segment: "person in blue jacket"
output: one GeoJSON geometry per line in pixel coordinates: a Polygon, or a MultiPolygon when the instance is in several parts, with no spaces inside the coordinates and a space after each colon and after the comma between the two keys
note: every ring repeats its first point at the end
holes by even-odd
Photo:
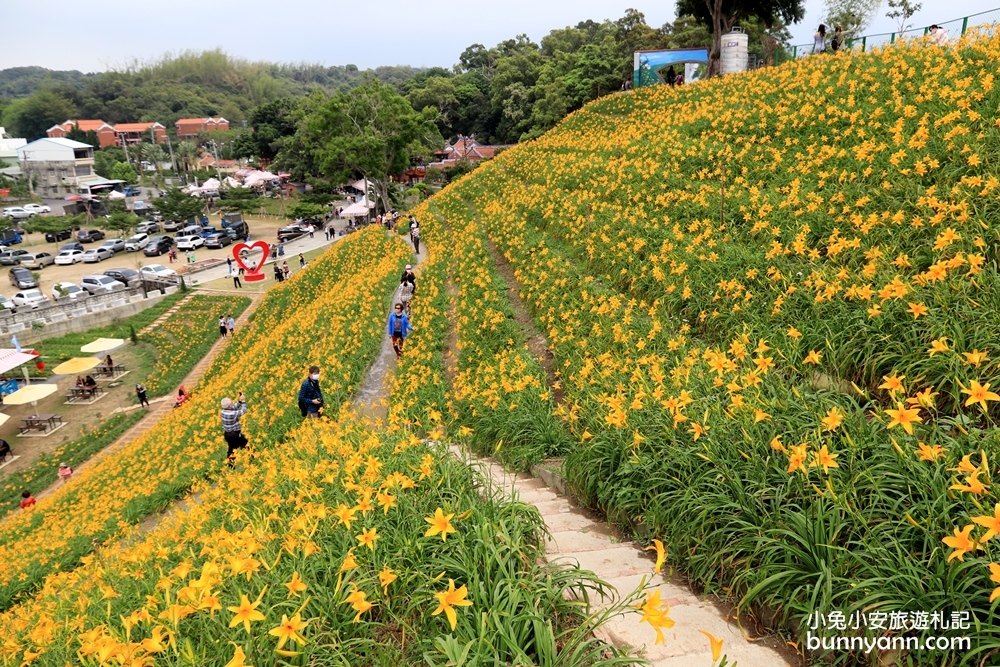
{"type": "Polygon", "coordinates": [[[388,316],[387,331],[392,340],[392,344],[398,360],[402,355],[402,350],[405,339],[408,333],[415,330],[410,324],[407,316],[403,311],[403,305],[400,303],[396,303],[393,312],[388,316]]]}
{"type": "Polygon", "coordinates": [[[323,406],[323,394],[319,383],[320,375],[320,368],[314,365],[309,368],[309,376],[302,382],[298,396],[298,402],[301,413],[303,417],[316,418],[320,416],[320,411],[323,406]]]}

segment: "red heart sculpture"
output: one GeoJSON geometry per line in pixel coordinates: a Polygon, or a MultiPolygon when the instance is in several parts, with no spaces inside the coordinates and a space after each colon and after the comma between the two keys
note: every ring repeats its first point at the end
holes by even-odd
{"type": "Polygon", "coordinates": [[[244,269],[247,273],[259,273],[261,268],[269,257],[270,247],[266,242],[259,240],[251,244],[241,243],[234,245],[232,250],[233,256],[239,266],[244,269]],[[260,247],[263,251],[259,262],[255,267],[251,268],[245,265],[240,255],[243,250],[249,251],[256,247],[260,247]]]}

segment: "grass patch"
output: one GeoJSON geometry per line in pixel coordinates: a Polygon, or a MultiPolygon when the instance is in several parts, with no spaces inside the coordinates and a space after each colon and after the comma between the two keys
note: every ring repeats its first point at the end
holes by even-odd
{"type": "Polygon", "coordinates": [[[127,430],[145,416],[146,411],[135,411],[130,413],[118,413],[101,422],[92,430],[85,430],[80,438],[67,442],[50,454],[42,454],[37,462],[28,468],[14,473],[9,477],[7,483],[0,492],[0,514],[16,509],[21,499],[21,491],[27,488],[35,492],[48,487],[56,481],[59,464],[64,461],[72,468],[87,460],[99,451],[116,440],[127,430]]]}

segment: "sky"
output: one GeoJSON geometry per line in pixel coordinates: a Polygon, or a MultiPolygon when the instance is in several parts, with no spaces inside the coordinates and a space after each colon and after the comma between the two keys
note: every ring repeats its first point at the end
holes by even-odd
{"type": "MultiPolygon", "coordinates": [[[[237,2],[206,2],[202,0],[180,0],[155,4],[146,0],[105,0],[98,9],[85,10],[91,17],[81,20],[79,0],[45,0],[41,2],[2,0],[0,4],[0,26],[4,26],[0,68],[31,65],[88,72],[124,67],[135,60],[150,60],[169,52],[221,48],[232,55],[253,60],[318,63],[329,66],[353,63],[363,69],[380,65],[452,66],[466,47],[477,42],[489,47],[524,32],[536,42],[551,30],[583,21],[620,18],[630,6],[644,13],[649,24],[657,27],[674,18],[674,0],[653,3],[643,0],[504,0],[500,3],[471,0],[374,0],[346,2],[342,0],[241,0],[237,2]]],[[[1000,7],[1000,0],[923,0],[924,9],[912,19],[918,27],[1000,7]]],[[[824,0],[806,0],[806,20],[792,27],[793,44],[808,43],[823,15],[824,0]]],[[[887,8],[883,7],[867,33],[892,32],[896,23],[884,17],[887,8]]]]}

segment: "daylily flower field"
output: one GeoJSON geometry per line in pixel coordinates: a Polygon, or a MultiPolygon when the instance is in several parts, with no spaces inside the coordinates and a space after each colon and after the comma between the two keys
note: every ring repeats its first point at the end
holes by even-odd
{"type": "MultiPolygon", "coordinates": [[[[1000,629],[991,612],[1000,587],[996,534],[1000,533],[1000,505],[993,486],[1000,454],[996,435],[1000,307],[997,272],[1000,123],[993,71],[1000,56],[1000,38],[981,36],[944,50],[919,43],[863,55],[820,57],[690,87],[645,89],[596,101],[536,141],[511,148],[429,201],[419,213],[431,246],[447,243],[465,263],[483,255],[467,237],[486,236],[502,251],[555,357],[566,400],[552,409],[574,440],[565,450],[567,475],[579,496],[634,533],[662,539],[672,562],[698,586],[734,600],[745,622],[801,641],[809,613],[972,612],[973,631],[900,628],[887,635],[972,634],[972,652],[934,654],[933,664],[977,663],[1000,648],[1000,629]]],[[[455,427],[472,426],[468,417],[492,411],[489,432],[466,431],[472,444],[499,457],[520,430],[512,409],[509,429],[493,397],[504,385],[481,372],[472,392],[457,384],[449,414],[455,427]]],[[[490,302],[489,269],[463,276],[461,264],[450,275],[459,294],[479,287],[478,299],[490,302]]],[[[540,441],[535,452],[508,460],[530,462],[564,449],[540,441]]],[[[831,659],[852,665],[866,657],[840,651],[831,659]]],[[[460,343],[489,350],[458,325],[460,343]]],[[[542,424],[550,406],[535,406],[542,424]]]]}

